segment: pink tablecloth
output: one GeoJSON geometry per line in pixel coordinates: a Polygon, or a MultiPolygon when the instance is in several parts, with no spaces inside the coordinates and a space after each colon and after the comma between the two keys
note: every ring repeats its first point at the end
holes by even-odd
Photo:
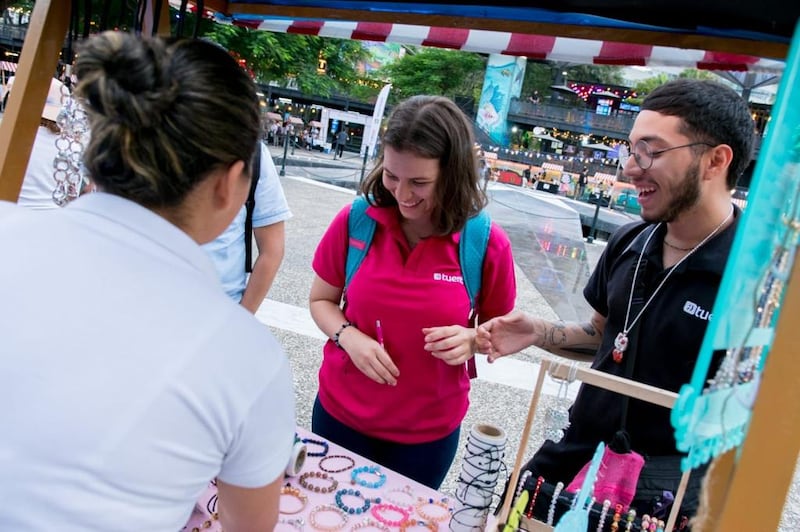
{"type": "MultiPolygon", "coordinates": [[[[403,530],[447,530],[453,502],[442,494],[372,462],[335,444],[327,442],[329,446],[324,456],[307,456],[299,474],[285,479],[288,486],[281,497],[279,522],[275,531],[322,530],[352,530],[355,525],[359,530],[401,530],[400,522],[404,520],[403,530]],[[355,469],[358,473],[357,478],[366,482],[367,486],[354,484],[351,477],[355,469]],[[351,508],[352,514],[329,509],[319,510],[327,505],[337,508],[351,508]],[[313,491],[314,486],[323,489],[325,493],[313,491]],[[341,490],[357,491],[358,495],[341,490]],[[305,473],[304,484],[299,481],[305,473]],[[370,467],[378,467],[370,473],[370,467]]],[[[216,518],[216,487],[212,484],[198,501],[194,512],[184,528],[183,532],[220,532],[221,528],[216,518]]],[[[306,445],[309,454],[319,454],[325,450],[324,446],[310,442],[306,445]]],[[[298,436],[305,439],[323,441],[314,434],[298,427],[298,436]]]]}

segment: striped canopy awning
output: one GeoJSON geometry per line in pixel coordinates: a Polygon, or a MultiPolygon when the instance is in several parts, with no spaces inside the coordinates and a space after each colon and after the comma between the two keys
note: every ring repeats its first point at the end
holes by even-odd
{"type": "Polygon", "coordinates": [[[761,72],[779,74],[785,69],[783,61],[738,54],[641,44],[495,31],[479,30],[457,27],[441,27],[373,22],[274,18],[255,15],[240,14],[229,17],[217,15],[217,21],[253,29],[327,37],[428,46],[483,53],[496,53],[545,60],[585,64],[695,68],[705,70],[761,72]]]}
{"type": "Polygon", "coordinates": [[[17,68],[17,63],[13,62],[5,61],[0,61],[0,70],[1,70],[9,72],[16,72],[17,68]]]}

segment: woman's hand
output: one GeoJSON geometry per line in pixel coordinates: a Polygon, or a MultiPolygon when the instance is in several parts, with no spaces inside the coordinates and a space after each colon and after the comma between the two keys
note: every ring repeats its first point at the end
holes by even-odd
{"type": "Polygon", "coordinates": [[[475,329],[455,325],[439,327],[423,328],[422,331],[425,336],[425,342],[424,349],[430,352],[435,357],[450,365],[457,365],[462,364],[474,356],[476,333],[475,329]]]}
{"type": "Polygon", "coordinates": [[[520,311],[514,311],[504,316],[492,319],[480,325],[477,330],[476,346],[478,351],[488,354],[488,361],[491,362],[505,355],[516,353],[532,345],[541,346],[544,341],[544,329],[542,320],[532,318],[520,311]]]}
{"type": "Polygon", "coordinates": [[[380,384],[396,385],[400,372],[384,348],[375,340],[354,327],[346,327],[339,336],[339,343],[349,356],[353,363],[364,375],[380,384]]]}

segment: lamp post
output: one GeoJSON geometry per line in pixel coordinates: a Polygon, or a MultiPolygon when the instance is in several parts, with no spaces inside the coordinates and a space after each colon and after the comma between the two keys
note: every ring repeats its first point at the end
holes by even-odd
{"type": "Polygon", "coordinates": [[[288,131],[284,136],[284,151],[282,163],[281,168],[279,174],[281,176],[285,176],[285,170],[288,148],[288,136],[289,138],[288,131]]]}
{"type": "Polygon", "coordinates": [[[596,237],[596,228],[597,222],[599,215],[600,205],[602,196],[602,192],[597,192],[593,194],[596,200],[596,206],[590,230],[589,234],[586,240],[588,243],[592,243],[596,237]]]}

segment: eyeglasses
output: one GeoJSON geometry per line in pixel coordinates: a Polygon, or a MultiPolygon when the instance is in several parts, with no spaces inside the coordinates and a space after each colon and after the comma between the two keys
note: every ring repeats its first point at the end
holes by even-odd
{"type": "Polygon", "coordinates": [[[642,170],[646,170],[652,167],[655,158],[667,152],[678,149],[700,145],[704,145],[710,147],[714,147],[714,145],[706,142],[695,142],[654,151],[645,140],[640,140],[635,143],[631,154],[620,158],[620,163],[625,166],[632,155],[636,163],[642,170]]]}

